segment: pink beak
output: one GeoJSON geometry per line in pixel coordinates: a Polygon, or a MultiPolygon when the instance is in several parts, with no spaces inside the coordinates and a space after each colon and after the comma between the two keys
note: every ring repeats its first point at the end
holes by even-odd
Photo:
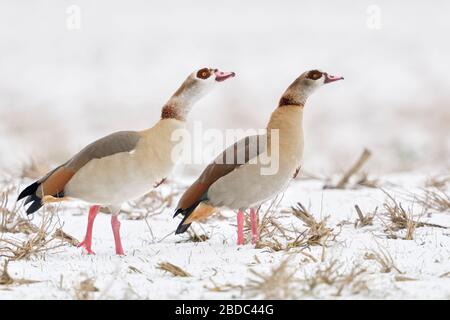
{"type": "Polygon", "coordinates": [[[235,76],[235,73],[233,72],[223,72],[218,70],[214,73],[216,77],[215,79],[216,81],[221,82],[227,80],[227,79],[235,76]]]}
{"type": "Polygon", "coordinates": [[[326,75],[324,83],[328,83],[340,80],[341,80],[345,79],[341,76],[334,76],[326,74],[325,77],[326,75]]]}

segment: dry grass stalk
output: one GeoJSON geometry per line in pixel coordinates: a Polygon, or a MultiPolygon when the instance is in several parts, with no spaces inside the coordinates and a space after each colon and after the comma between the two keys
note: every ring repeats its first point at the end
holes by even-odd
{"type": "Polygon", "coordinates": [[[127,268],[131,271],[129,272],[136,273],[142,274],[142,271],[141,271],[137,268],[133,266],[132,267],[131,265],[127,268]]]}
{"type": "Polygon", "coordinates": [[[309,290],[313,290],[314,289],[320,284],[332,285],[336,280],[337,278],[337,271],[340,267],[337,260],[333,260],[327,265],[322,269],[320,265],[312,277],[306,278],[305,280],[309,290]]]}
{"type": "Polygon", "coordinates": [[[369,252],[365,253],[364,257],[365,258],[363,259],[376,261],[380,266],[381,268],[380,272],[385,273],[389,273],[394,270],[400,274],[403,274],[395,264],[393,259],[389,252],[387,250],[383,250],[380,246],[379,251],[372,250],[369,252]]]}
{"type": "Polygon", "coordinates": [[[0,285],[9,285],[14,283],[14,282],[13,278],[9,275],[7,267],[8,267],[8,260],[7,260],[4,262],[2,274],[1,272],[0,277],[0,285]]]}
{"type": "MultiPolygon", "coordinates": [[[[317,222],[314,218],[305,208],[300,202],[297,206],[285,212],[290,215],[294,214],[308,229],[301,231],[297,230],[295,227],[287,228],[275,218],[275,211],[267,211],[262,220],[260,225],[260,229],[262,233],[261,240],[257,243],[256,248],[269,248],[273,251],[289,250],[295,248],[299,248],[302,250],[312,245],[325,245],[328,239],[332,234],[332,229],[326,227],[327,218],[317,222]]],[[[281,212],[277,212],[277,216],[279,216],[281,212]]]]}
{"type": "Polygon", "coordinates": [[[92,298],[92,293],[94,292],[98,292],[99,290],[94,284],[94,279],[90,278],[89,278],[82,281],[74,288],[75,294],[75,298],[78,300],[91,300],[92,298]]]}
{"type": "Polygon", "coordinates": [[[0,193],[0,232],[7,233],[18,233],[31,234],[37,232],[38,228],[35,226],[27,219],[20,217],[19,213],[19,209],[16,204],[10,209],[9,206],[9,198],[11,189],[7,189],[0,193]]]}
{"type": "MultiPolygon", "coordinates": [[[[358,159],[344,174],[341,178],[336,185],[328,185],[324,186],[324,188],[329,189],[344,189],[348,183],[351,177],[360,171],[360,170],[365,163],[370,157],[371,153],[368,149],[364,149],[362,153],[358,159]]],[[[361,181],[364,182],[364,179],[361,181]]]]}
{"type": "Polygon", "coordinates": [[[69,234],[68,234],[61,229],[62,228],[57,228],[53,234],[53,238],[59,239],[63,241],[68,243],[73,246],[78,246],[80,242],[74,237],[69,234]]]}
{"type": "Polygon", "coordinates": [[[362,174],[361,172],[355,183],[357,185],[358,185],[370,188],[378,188],[379,184],[378,180],[376,179],[369,179],[369,177],[367,173],[363,172],[362,174]]]}
{"type": "Polygon", "coordinates": [[[394,279],[395,279],[395,281],[399,282],[416,281],[417,281],[417,279],[404,276],[400,275],[396,275],[394,279]]]}
{"type": "MultiPolygon", "coordinates": [[[[271,202],[269,206],[264,213],[258,224],[259,225],[258,230],[259,228],[260,239],[268,238],[272,238],[277,230],[276,223],[274,225],[276,211],[281,200],[277,195],[271,202]]],[[[258,213],[261,213],[261,208],[262,207],[258,208],[258,213]]],[[[247,229],[250,229],[248,222],[247,225],[247,229]]]]}
{"type": "MultiPolygon", "coordinates": [[[[255,247],[257,249],[269,248],[271,251],[276,252],[281,251],[285,251],[296,248],[300,248],[302,250],[308,247],[309,245],[305,237],[304,238],[304,234],[300,234],[299,236],[292,241],[288,241],[280,242],[277,238],[273,238],[269,240],[265,240],[259,241],[258,242],[255,247]]],[[[299,251],[299,253],[304,253],[303,251],[299,251]]]]}
{"type": "Polygon", "coordinates": [[[210,238],[208,235],[204,234],[198,234],[194,227],[192,227],[188,229],[187,232],[188,237],[182,240],[176,242],[179,243],[187,243],[191,242],[195,243],[204,242],[210,239],[210,238]]]}
{"type": "Polygon", "coordinates": [[[307,277],[304,281],[307,286],[307,290],[311,292],[320,285],[325,285],[336,288],[336,292],[332,295],[340,296],[345,288],[349,288],[351,292],[355,294],[367,289],[366,283],[359,277],[367,271],[359,266],[353,266],[349,273],[342,272],[343,265],[336,260],[332,260],[323,266],[319,266],[315,272],[311,277],[307,277]]]}
{"type": "Polygon", "coordinates": [[[273,268],[269,274],[261,274],[252,269],[248,270],[256,277],[248,280],[248,282],[243,289],[246,294],[251,297],[261,296],[265,299],[287,299],[295,297],[296,292],[297,290],[292,286],[295,282],[294,275],[296,271],[289,271],[287,258],[281,262],[277,267],[273,268]]]}
{"type": "Polygon", "coordinates": [[[441,190],[437,188],[432,189],[424,190],[424,194],[420,195],[413,195],[416,202],[417,202],[427,210],[433,210],[439,212],[450,212],[450,195],[445,190],[441,190]]]}
{"type": "Polygon", "coordinates": [[[316,221],[313,215],[299,202],[298,202],[296,207],[292,207],[292,211],[295,217],[301,220],[308,228],[307,234],[306,235],[308,239],[307,242],[310,245],[319,245],[324,246],[326,243],[326,241],[331,234],[333,229],[326,227],[328,217],[326,217],[320,221],[316,221]]]}
{"type": "Polygon", "coordinates": [[[35,234],[30,235],[28,240],[24,241],[20,241],[12,239],[6,239],[4,238],[0,239],[0,243],[5,244],[0,247],[0,256],[12,260],[27,259],[31,257],[62,246],[63,244],[54,245],[49,247],[49,243],[55,239],[47,236],[52,232],[54,227],[53,221],[53,214],[47,212],[42,218],[40,226],[35,234]]]}
{"type": "Polygon", "coordinates": [[[450,183],[450,175],[445,175],[443,176],[436,176],[429,179],[427,181],[425,185],[428,188],[432,188],[441,189],[441,190],[446,188],[448,183],[450,183]]]}
{"type": "Polygon", "coordinates": [[[256,243],[255,247],[256,249],[260,249],[269,248],[271,251],[276,252],[284,250],[288,249],[287,248],[284,244],[280,243],[280,241],[275,238],[274,238],[270,240],[260,240],[256,243]]]}
{"type": "Polygon", "coordinates": [[[376,214],[378,207],[376,207],[373,213],[369,213],[365,216],[358,205],[355,205],[355,209],[357,213],[358,217],[354,224],[355,228],[361,228],[369,225],[373,225],[373,220],[376,214]]]}
{"type": "Polygon", "coordinates": [[[146,219],[149,217],[158,215],[162,213],[166,207],[171,207],[176,196],[180,195],[181,189],[178,185],[173,186],[172,181],[170,184],[171,188],[168,194],[166,196],[162,190],[158,189],[153,190],[137,200],[129,202],[130,207],[131,205],[131,210],[122,210],[121,212],[126,214],[126,219],[131,220],[141,220],[146,219]]]}
{"type": "Polygon", "coordinates": [[[266,239],[270,239],[274,237],[276,233],[280,229],[276,226],[279,226],[273,214],[265,213],[260,221],[259,227],[260,233],[260,241],[264,241],[266,239]]]}
{"type": "Polygon", "coordinates": [[[275,218],[271,217],[266,220],[266,227],[267,229],[271,228],[270,237],[266,236],[270,233],[266,233],[264,239],[258,241],[255,248],[259,249],[268,248],[272,251],[278,252],[292,249],[297,248],[303,249],[309,246],[307,235],[308,230],[301,232],[294,230],[290,230],[284,227],[275,219],[275,218]]]}
{"type": "Polygon", "coordinates": [[[410,218],[407,222],[406,229],[406,234],[404,238],[406,240],[413,240],[414,233],[416,229],[417,225],[417,222],[415,222],[411,219],[410,218]]]}
{"type": "MultiPolygon", "coordinates": [[[[265,211],[259,223],[259,227],[260,239],[256,245],[256,248],[262,249],[263,248],[268,248],[273,251],[289,250],[291,248],[307,246],[304,235],[304,233],[286,228],[279,222],[275,216],[279,217],[283,214],[290,215],[290,211],[278,211],[277,209],[282,198],[283,197],[275,197],[265,211]]],[[[250,225],[249,218],[246,216],[246,225],[248,230],[250,230],[250,225]]],[[[257,208],[260,213],[262,208],[257,208]]]]}
{"type": "Polygon", "coordinates": [[[220,285],[215,282],[211,277],[210,280],[213,285],[212,287],[205,285],[204,288],[206,289],[213,292],[227,292],[236,289],[241,289],[242,292],[243,288],[243,287],[230,284],[226,284],[220,285]]]}
{"type": "Polygon", "coordinates": [[[394,231],[397,231],[401,229],[406,229],[410,224],[411,226],[410,220],[411,222],[410,214],[406,212],[401,203],[396,203],[395,199],[391,198],[392,202],[385,202],[383,205],[386,210],[386,214],[387,214],[391,222],[390,229],[394,231]]]}
{"type": "Polygon", "coordinates": [[[189,237],[188,242],[204,242],[210,239],[209,238],[207,235],[203,234],[199,235],[192,227],[190,228],[189,228],[187,232],[188,232],[189,237]]]}
{"type": "Polygon", "coordinates": [[[158,264],[157,268],[164,271],[171,273],[173,276],[180,277],[188,277],[192,276],[190,274],[179,267],[168,262],[162,262],[158,264]]]}
{"type": "Polygon", "coordinates": [[[30,284],[39,282],[39,281],[24,279],[15,279],[10,276],[8,272],[8,265],[9,261],[7,259],[4,263],[2,272],[0,275],[0,285],[4,285],[6,286],[15,284],[17,285],[30,284]]]}
{"type": "Polygon", "coordinates": [[[447,228],[440,225],[429,223],[422,222],[413,220],[412,215],[413,217],[412,211],[407,212],[403,207],[401,203],[396,201],[395,198],[384,190],[381,190],[388,196],[388,200],[384,202],[383,206],[386,210],[385,216],[386,214],[390,220],[390,224],[387,224],[387,228],[386,231],[390,231],[391,237],[396,238],[394,232],[402,229],[406,229],[406,233],[405,240],[412,240],[416,228],[423,227],[430,227],[447,228]]]}
{"type": "Polygon", "coordinates": [[[364,290],[368,290],[366,282],[359,277],[366,272],[366,269],[361,268],[358,266],[354,266],[348,274],[343,274],[336,284],[337,290],[334,296],[340,296],[345,288],[350,288],[352,293],[356,294],[364,290]]]}
{"type": "Polygon", "coordinates": [[[258,249],[268,248],[273,251],[285,251],[296,248],[302,250],[312,245],[324,245],[331,234],[332,229],[326,227],[327,218],[317,222],[311,214],[299,203],[299,208],[294,208],[279,210],[277,208],[281,200],[280,197],[272,201],[269,207],[265,212],[259,224],[260,239],[256,245],[258,249]],[[300,230],[291,224],[288,228],[284,226],[279,219],[283,217],[291,217],[293,213],[303,222],[301,223],[309,228],[300,230]]]}

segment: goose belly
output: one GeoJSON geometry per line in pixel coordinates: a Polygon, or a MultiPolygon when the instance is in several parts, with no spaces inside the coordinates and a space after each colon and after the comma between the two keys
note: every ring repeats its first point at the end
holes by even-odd
{"type": "Polygon", "coordinates": [[[219,207],[223,206],[232,209],[244,209],[258,205],[274,197],[279,193],[284,191],[293,176],[294,168],[285,168],[272,175],[260,175],[260,165],[247,165],[241,167],[215,182],[210,188],[208,192],[208,198],[212,205],[219,207]]]}
{"type": "Polygon", "coordinates": [[[66,186],[65,193],[67,197],[80,199],[90,203],[101,204],[118,204],[141,197],[147,193],[154,187],[156,183],[167,177],[174,165],[169,161],[145,161],[139,157],[129,153],[122,153],[109,157],[92,160],[76,173],[66,186]]]}

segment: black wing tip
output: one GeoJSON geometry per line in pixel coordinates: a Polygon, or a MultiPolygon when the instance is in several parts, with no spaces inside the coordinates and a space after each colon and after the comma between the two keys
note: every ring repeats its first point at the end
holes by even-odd
{"type": "Polygon", "coordinates": [[[175,232],[176,235],[181,234],[187,231],[188,228],[190,227],[191,223],[189,223],[185,224],[185,222],[193,211],[193,209],[192,207],[187,209],[178,208],[175,212],[174,218],[175,217],[181,213],[183,216],[183,218],[177,228],[175,232]]]}
{"type": "Polygon", "coordinates": [[[29,196],[33,195],[36,191],[40,184],[37,181],[28,186],[23,190],[22,191],[19,195],[17,199],[17,201],[18,201],[28,196],[29,196]]]}
{"type": "Polygon", "coordinates": [[[174,213],[173,218],[174,218],[184,211],[182,208],[177,208],[174,213]]]}
{"type": "Polygon", "coordinates": [[[30,206],[24,211],[29,215],[39,210],[43,205],[41,198],[40,198],[36,195],[36,191],[40,184],[37,180],[36,182],[34,182],[24,189],[22,191],[17,198],[17,202],[23,199],[26,199],[24,203],[24,206],[30,203],[31,202],[30,206]]]}
{"type": "Polygon", "coordinates": [[[43,204],[40,198],[35,195],[30,195],[26,202],[27,203],[31,202],[31,204],[26,210],[26,214],[28,215],[32,214],[40,209],[43,205],[43,204]]]}
{"type": "Polygon", "coordinates": [[[177,208],[174,213],[173,216],[174,218],[178,216],[180,213],[184,216],[188,210],[181,208],[177,208]]]}
{"type": "Polygon", "coordinates": [[[29,215],[39,210],[43,205],[41,198],[35,195],[32,195],[30,196],[31,200],[26,200],[33,203],[28,207],[26,211],[27,215],[29,215]]]}
{"type": "Polygon", "coordinates": [[[17,201],[19,201],[25,198],[26,198],[24,205],[31,203],[29,207],[26,210],[27,215],[29,215],[39,210],[43,205],[43,204],[40,197],[38,197],[35,193],[40,184],[40,183],[36,181],[30,185],[25,188],[19,195],[17,199],[17,201]]]}
{"type": "Polygon", "coordinates": [[[183,224],[184,220],[183,218],[183,221],[180,223],[175,232],[176,235],[181,234],[187,231],[191,224],[192,223],[187,224],[183,224]]]}

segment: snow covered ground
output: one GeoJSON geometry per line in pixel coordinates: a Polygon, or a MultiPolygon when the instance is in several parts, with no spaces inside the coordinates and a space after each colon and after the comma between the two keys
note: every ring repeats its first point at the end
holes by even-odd
{"type": "MultiPolygon", "coordinates": [[[[194,225],[195,233],[205,241],[198,242],[188,235],[175,236],[173,232],[179,220],[172,220],[172,212],[180,190],[169,183],[161,186],[159,191],[143,201],[125,208],[121,216],[123,240],[127,256],[116,257],[108,214],[100,214],[95,222],[93,256],[83,255],[80,249],[57,238],[45,245],[46,250],[26,258],[9,261],[7,272],[12,281],[9,285],[0,285],[0,299],[177,299],[181,297],[189,299],[278,298],[309,299],[316,298],[337,299],[407,299],[450,299],[450,206],[441,212],[436,208],[429,208],[419,201],[426,190],[439,190],[430,186],[430,181],[439,182],[440,194],[450,193],[448,176],[433,180],[431,175],[417,174],[378,177],[377,184],[393,197],[414,222],[432,224],[423,226],[417,224],[408,241],[406,229],[397,229],[386,213],[395,205],[380,188],[359,187],[346,190],[323,189],[324,182],[317,180],[301,180],[293,182],[278,204],[268,211],[267,206],[261,207],[260,220],[271,216],[274,222],[265,224],[259,245],[236,246],[235,214],[225,211],[202,224],[194,225]],[[325,218],[325,224],[316,233],[291,213],[291,208],[300,201],[319,224],[325,218]],[[176,276],[157,267],[164,262],[168,262],[182,269],[188,276],[176,276]],[[357,215],[354,205],[359,206],[368,223],[355,225],[357,215]],[[376,212],[370,223],[370,213],[376,212]],[[26,280],[39,281],[26,284],[26,280]]],[[[46,239],[58,228],[81,241],[85,230],[87,208],[80,203],[72,203],[50,209],[54,218],[48,229],[46,239]]],[[[0,241],[13,239],[22,241],[35,237],[21,233],[0,233],[0,241]]],[[[40,214],[30,221],[39,227],[40,214]]],[[[16,193],[12,191],[8,208],[12,206],[16,193]]],[[[18,215],[25,216],[21,210],[18,215]]]]}

